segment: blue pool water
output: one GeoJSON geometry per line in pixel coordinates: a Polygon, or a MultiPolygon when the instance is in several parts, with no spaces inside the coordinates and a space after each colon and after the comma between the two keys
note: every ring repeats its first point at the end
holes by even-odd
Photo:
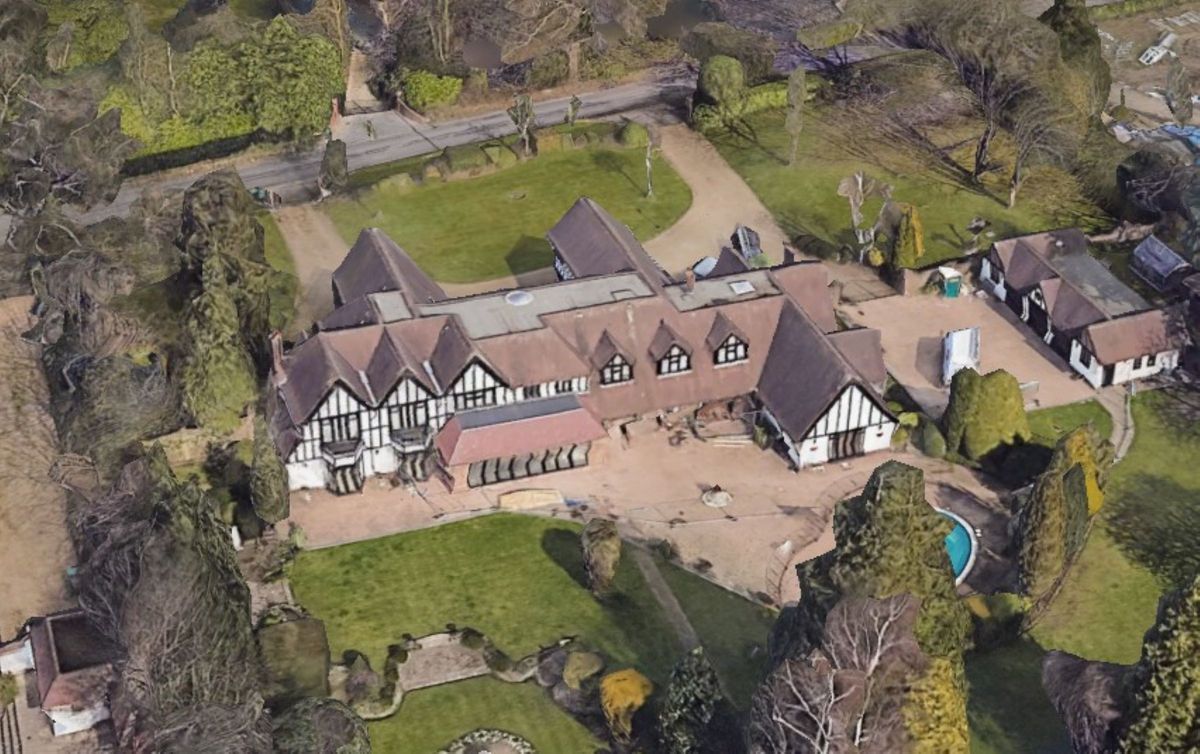
{"type": "Polygon", "coordinates": [[[945,544],[956,579],[962,574],[969,561],[972,549],[971,537],[965,527],[950,516],[945,516],[955,523],[955,527],[945,539],[945,544]]]}

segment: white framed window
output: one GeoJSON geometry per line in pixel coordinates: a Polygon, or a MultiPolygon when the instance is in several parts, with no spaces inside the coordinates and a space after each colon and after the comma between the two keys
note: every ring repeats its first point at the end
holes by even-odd
{"type": "Polygon", "coordinates": [[[560,380],[555,383],[555,390],[556,394],[569,393],[574,392],[573,380],[560,380]]]}
{"type": "Polygon", "coordinates": [[[535,399],[541,397],[542,393],[542,384],[534,384],[526,387],[524,393],[526,399],[535,399]]]}
{"type": "Polygon", "coordinates": [[[658,375],[663,376],[684,373],[690,371],[690,356],[678,345],[672,345],[666,354],[658,362],[658,375]]]}
{"type": "Polygon", "coordinates": [[[600,379],[601,385],[609,385],[622,383],[632,380],[632,370],[631,366],[627,360],[619,354],[615,354],[601,370],[600,379]]]}
{"type": "Polygon", "coordinates": [[[497,401],[497,390],[493,386],[461,393],[454,394],[455,411],[459,411],[495,405],[497,401]]]}
{"type": "Polygon", "coordinates": [[[742,362],[748,360],[748,344],[736,336],[731,334],[726,339],[717,349],[714,353],[714,363],[718,365],[732,364],[742,362]]]}

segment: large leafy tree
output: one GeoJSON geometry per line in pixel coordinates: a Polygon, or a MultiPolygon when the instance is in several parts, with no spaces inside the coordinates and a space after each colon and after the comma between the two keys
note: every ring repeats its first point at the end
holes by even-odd
{"type": "Polygon", "coordinates": [[[589,586],[592,592],[598,596],[606,594],[611,590],[621,553],[621,541],[614,521],[602,518],[593,518],[585,525],[581,537],[581,543],[589,586]]]}
{"type": "Polygon", "coordinates": [[[722,118],[727,121],[741,114],[746,95],[745,71],[742,63],[733,57],[722,55],[715,55],[703,61],[698,82],[697,95],[705,102],[715,105],[722,118]]]}
{"type": "Polygon", "coordinates": [[[722,696],[718,677],[704,653],[703,648],[698,647],[685,655],[674,667],[666,692],[666,698],[659,712],[659,732],[663,751],[667,754],[695,754],[703,750],[703,744],[708,737],[707,731],[722,696]]]}
{"type": "Polygon", "coordinates": [[[239,63],[248,74],[248,91],[258,115],[258,125],[267,131],[297,139],[313,138],[327,127],[333,97],[343,90],[339,50],[327,39],[314,35],[302,36],[292,24],[281,16],[270,22],[261,36],[245,42],[240,46],[239,63]]]}
{"type": "Polygon", "coordinates": [[[957,741],[966,737],[962,654],[969,642],[972,620],[955,592],[954,575],[945,550],[945,539],[953,525],[925,501],[923,471],[891,460],[875,470],[862,494],[837,508],[833,525],[838,548],[800,567],[801,601],[795,609],[784,613],[773,631],[772,648],[776,659],[804,657],[821,645],[827,617],[837,601],[849,597],[879,599],[908,594],[920,600],[920,610],[913,633],[922,651],[940,663],[931,664],[926,684],[917,684],[905,698],[905,715],[919,720],[936,740],[957,741]]]}
{"type": "MultiPolygon", "coordinates": [[[[1055,0],[1054,4],[1038,18],[1057,34],[1062,59],[1065,65],[1063,73],[1070,77],[1078,77],[1082,83],[1086,96],[1085,103],[1091,116],[1097,116],[1107,101],[1111,84],[1111,72],[1103,54],[1102,42],[1097,29],[1090,19],[1086,0],[1055,0]]],[[[1060,85],[1072,85],[1072,81],[1059,81],[1060,85]]]]}
{"type": "Polygon", "coordinates": [[[1136,668],[1132,684],[1131,705],[1119,747],[1123,754],[1170,754],[1200,750],[1200,574],[1190,584],[1164,597],[1160,603],[1156,623],[1145,636],[1141,659],[1136,668]]]}

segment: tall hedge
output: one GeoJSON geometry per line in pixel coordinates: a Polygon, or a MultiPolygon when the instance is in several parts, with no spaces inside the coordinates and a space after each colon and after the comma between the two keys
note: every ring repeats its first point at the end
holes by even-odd
{"type": "Polygon", "coordinates": [[[1028,440],[1031,435],[1019,383],[1012,375],[1003,370],[996,370],[981,377],[974,369],[964,369],[955,373],[951,383],[949,404],[943,418],[948,453],[955,454],[974,460],[979,460],[1000,446],[1028,440]]]}
{"type": "Polygon", "coordinates": [[[462,89],[462,80],[453,76],[439,76],[428,71],[419,70],[410,74],[404,79],[403,89],[405,102],[419,112],[427,112],[436,108],[453,104],[457,101],[462,89]]]}
{"type": "Polygon", "coordinates": [[[1156,623],[1145,636],[1141,658],[1136,668],[1129,701],[1130,707],[1118,750],[1123,754],[1170,754],[1200,751],[1200,573],[1191,584],[1164,597],[1160,602],[1156,623]]]}
{"type": "Polygon", "coordinates": [[[251,501],[257,515],[267,523],[275,524],[289,516],[289,495],[287,471],[280,458],[263,417],[259,416],[254,421],[253,452],[253,466],[251,470],[250,483],[251,501]]]}

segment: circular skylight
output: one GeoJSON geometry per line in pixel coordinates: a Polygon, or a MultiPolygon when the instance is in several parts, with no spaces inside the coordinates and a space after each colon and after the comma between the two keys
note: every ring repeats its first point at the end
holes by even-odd
{"type": "Polygon", "coordinates": [[[513,306],[523,306],[527,305],[533,301],[533,295],[527,291],[519,290],[515,290],[505,294],[505,302],[513,306]]]}

